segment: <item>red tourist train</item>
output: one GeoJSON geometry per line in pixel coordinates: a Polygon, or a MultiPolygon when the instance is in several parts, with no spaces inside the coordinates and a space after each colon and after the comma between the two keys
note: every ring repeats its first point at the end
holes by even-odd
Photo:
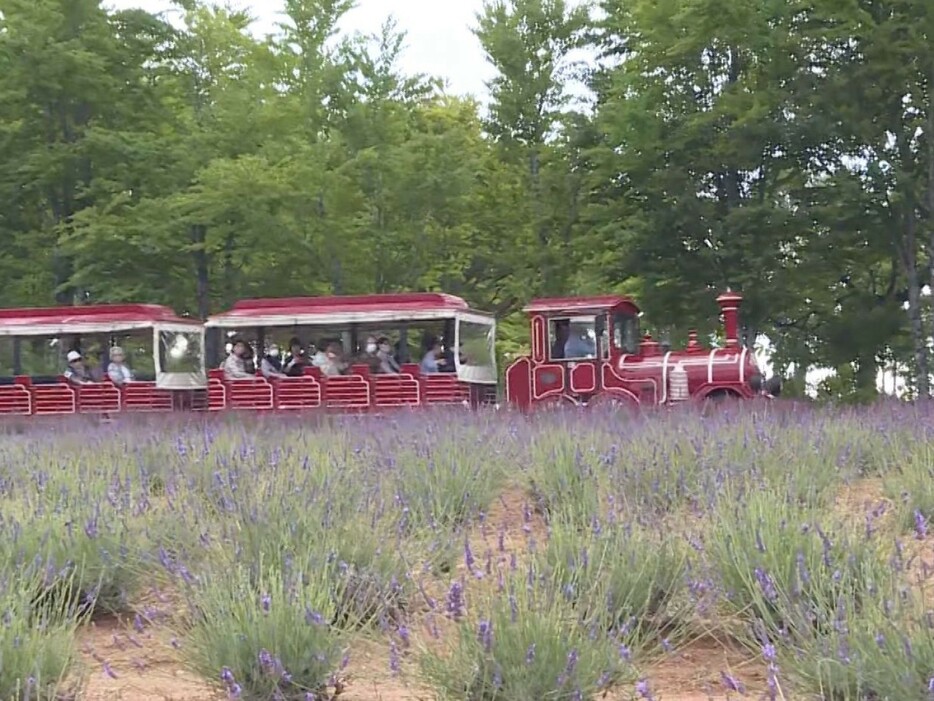
{"type": "MultiPolygon", "coordinates": [[[[314,410],[361,411],[423,406],[496,404],[498,395],[494,316],[470,308],[462,298],[439,293],[400,294],[245,300],[203,322],[179,316],[160,305],[126,304],[0,310],[0,416],[28,416],[179,411],[220,412],[230,410],[289,411],[314,410]],[[269,374],[259,370],[233,380],[220,368],[234,343],[244,342],[255,363],[276,347],[307,354],[297,375],[269,374]],[[392,342],[393,373],[378,373],[360,352],[364,339],[392,342]],[[327,347],[349,355],[340,374],[327,374],[315,360],[327,347]],[[115,352],[125,357],[126,381],[111,378],[107,369],[115,352]],[[427,339],[436,339],[439,367],[421,365],[427,339]],[[81,369],[86,381],[73,382],[71,358],[81,369]]],[[[625,296],[537,300],[527,307],[531,325],[531,354],[515,360],[504,373],[506,404],[524,411],[566,403],[586,405],[612,400],[635,405],[661,405],[727,395],[743,398],[777,395],[781,387],[776,377],[765,383],[752,355],[737,339],[739,295],[728,293],[719,297],[727,341],[724,348],[703,348],[693,334],[685,351],[662,350],[650,337],[639,338],[639,308],[625,296]]]]}
{"type": "Polygon", "coordinates": [[[535,300],[525,308],[531,327],[531,355],[518,359],[505,371],[506,401],[521,409],[565,403],[588,404],[611,402],[629,405],[668,405],[680,402],[726,397],[749,399],[759,396],[777,396],[782,388],[778,375],[765,381],[752,352],[738,337],[738,317],[742,296],[729,291],[716,298],[723,318],[725,347],[704,347],[692,331],[686,350],[665,349],[648,335],[640,338],[639,325],[640,310],[631,298],[619,296],[535,300]]]}

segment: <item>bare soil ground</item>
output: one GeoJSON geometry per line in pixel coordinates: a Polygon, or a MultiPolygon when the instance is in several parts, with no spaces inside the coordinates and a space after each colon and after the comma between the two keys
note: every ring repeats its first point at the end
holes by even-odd
{"type": "MultiPolygon", "coordinates": [[[[91,701],[219,701],[226,696],[184,669],[181,650],[175,648],[168,637],[155,630],[140,634],[134,632],[127,621],[107,619],[95,622],[80,634],[81,655],[91,671],[84,698],[91,701]]],[[[739,679],[751,690],[764,688],[764,675],[759,662],[748,658],[743,651],[728,643],[709,637],[692,642],[648,670],[653,692],[660,701],[704,701],[730,698],[724,690],[720,678],[721,670],[739,679]]],[[[364,640],[353,652],[348,672],[349,678],[348,689],[338,697],[347,701],[427,701],[433,698],[430,691],[417,688],[407,680],[395,678],[390,672],[388,647],[364,640]]],[[[623,693],[616,698],[627,698],[623,693]]]]}
{"type": "MultiPolygon", "coordinates": [[[[184,650],[157,624],[137,633],[129,619],[108,618],[94,622],[79,633],[79,648],[90,673],[84,697],[89,701],[219,701],[225,697],[218,689],[185,669],[183,662],[184,650]]],[[[700,636],[645,670],[655,698],[665,701],[704,701],[740,698],[736,693],[728,694],[720,680],[723,672],[744,683],[748,699],[760,696],[765,687],[765,672],[762,662],[726,639],[718,639],[713,633],[700,636]]],[[[348,701],[427,701],[434,698],[429,690],[418,688],[404,665],[401,678],[390,672],[388,643],[363,640],[352,648],[346,688],[339,698],[348,701]]],[[[547,538],[547,529],[521,490],[510,490],[493,503],[482,524],[478,524],[468,540],[479,563],[492,551],[496,568],[506,566],[507,558],[498,551],[501,527],[505,524],[505,552],[525,552],[530,537],[541,543],[547,538]]],[[[882,485],[874,479],[846,486],[837,499],[837,507],[859,519],[884,501],[882,485]]],[[[934,554],[928,545],[918,558],[934,570],[934,554]]],[[[631,690],[623,690],[607,699],[615,701],[631,698],[631,690]]]]}

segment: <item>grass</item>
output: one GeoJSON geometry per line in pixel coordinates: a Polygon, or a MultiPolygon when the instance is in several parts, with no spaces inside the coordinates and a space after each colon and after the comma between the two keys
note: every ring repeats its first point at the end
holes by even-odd
{"type": "MultiPolygon", "coordinates": [[[[0,480],[0,616],[0,699],[59,699],[79,692],[87,677],[74,650],[75,632],[88,618],[115,611],[133,614],[154,583],[174,589],[163,618],[183,649],[183,663],[223,694],[249,700],[331,698],[354,684],[354,649],[364,642],[386,651],[386,674],[433,697],[476,701],[597,698],[606,690],[636,698],[652,697],[656,664],[705,634],[742,644],[761,675],[749,683],[765,698],[925,698],[934,668],[931,628],[923,548],[934,511],[932,488],[934,416],[929,408],[885,404],[855,411],[772,405],[731,405],[706,415],[685,411],[638,416],[605,410],[558,411],[528,418],[507,412],[442,411],[320,421],[257,416],[244,419],[159,417],[104,426],[61,422],[52,432],[26,429],[5,436],[0,451],[6,469],[0,480]],[[872,482],[893,505],[894,517],[838,504],[845,490],[872,482]]],[[[731,670],[708,670],[724,689],[742,686],[731,670]]]]}

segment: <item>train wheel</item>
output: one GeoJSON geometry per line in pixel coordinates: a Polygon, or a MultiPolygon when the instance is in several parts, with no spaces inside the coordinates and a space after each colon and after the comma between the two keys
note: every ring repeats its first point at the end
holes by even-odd
{"type": "Polygon", "coordinates": [[[572,403],[568,399],[563,396],[551,396],[534,402],[533,406],[535,413],[553,413],[569,407],[572,403]]]}
{"type": "Polygon", "coordinates": [[[715,390],[704,396],[701,402],[701,408],[702,412],[705,416],[721,410],[736,403],[741,397],[733,391],[725,389],[721,389],[715,390]]]}
{"type": "Polygon", "coordinates": [[[640,409],[640,403],[635,399],[626,395],[610,392],[603,392],[595,395],[587,401],[587,408],[621,410],[631,411],[640,409]]]}

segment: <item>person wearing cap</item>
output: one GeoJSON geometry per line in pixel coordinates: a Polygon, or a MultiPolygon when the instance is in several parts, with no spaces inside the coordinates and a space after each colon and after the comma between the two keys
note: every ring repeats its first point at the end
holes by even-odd
{"type": "Polygon", "coordinates": [[[86,384],[94,382],[83,362],[83,358],[80,352],[76,350],[72,350],[67,353],[66,359],[68,366],[64,373],[65,379],[74,384],[86,384]]]}
{"type": "Polygon", "coordinates": [[[125,362],[125,352],[120,346],[114,346],[110,351],[110,362],[107,369],[107,374],[110,380],[117,386],[121,386],[133,381],[134,377],[132,372],[125,362]]]}
{"type": "Polygon", "coordinates": [[[229,355],[223,364],[223,368],[225,379],[229,381],[252,379],[256,376],[248,372],[244,358],[247,352],[247,344],[241,339],[236,339],[233,344],[229,355]]]}
{"type": "Polygon", "coordinates": [[[282,361],[279,356],[280,352],[277,344],[271,344],[267,352],[262,359],[260,369],[263,376],[268,379],[275,378],[279,379],[288,377],[282,370],[282,361]]]}

